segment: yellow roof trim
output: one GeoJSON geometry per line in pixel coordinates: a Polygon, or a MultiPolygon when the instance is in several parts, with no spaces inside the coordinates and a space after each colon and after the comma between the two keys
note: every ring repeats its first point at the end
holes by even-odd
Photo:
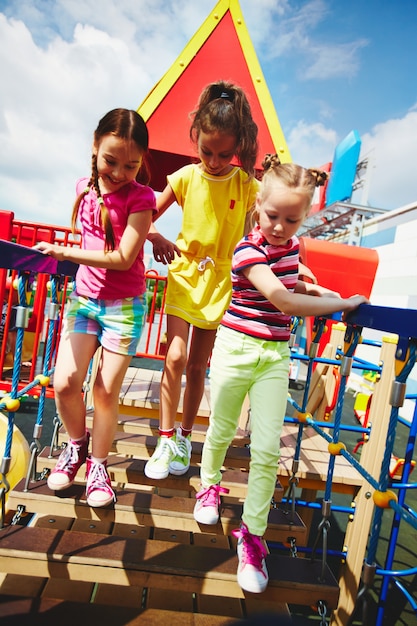
{"type": "Polygon", "coordinates": [[[256,92],[260,103],[277,152],[282,162],[291,162],[291,158],[287,144],[274,105],[255,50],[244,20],[242,12],[240,8],[238,0],[227,0],[230,7],[230,11],[242,49],[252,80],[256,92]]]}
{"type": "Polygon", "coordinates": [[[146,123],[157,108],[204,44],[229,9],[233,21],[257,96],[276,150],[282,162],[290,162],[292,159],[265,79],[242,14],[238,0],[219,0],[211,12],[169,69],[156,84],[137,109],[146,123]]]}

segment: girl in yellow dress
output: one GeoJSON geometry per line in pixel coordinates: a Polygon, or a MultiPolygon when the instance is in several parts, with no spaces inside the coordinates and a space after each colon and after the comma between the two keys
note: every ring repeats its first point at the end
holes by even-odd
{"type": "Polygon", "coordinates": [[[217,328],[229,303],[231,292],[231,259],[235,245],[244,234],[246,221],[255,200],[259,185],[253,174],[258,150],[257,130],[246,95],[241,88],[228,82],[221,81],[208,85],[202,92],[190,129],[190,136],[197,148],[200,163],[187,165],[167,177],[168,184],[157,200],[158,218],[176,201],[183,211],[182,226],[175,244],[164,238],[152,224],[148,237],[152,243],[155,260],[169,265],[166,302],[167,328],[167,351],[161,384],[159,438],[154,454],[145,466],[145,475],[155,479],[167,478],[168,474],[182,475],[189,469],[191,454],[191,432],[204,390],[207,365],[213,345],[217,328]],[[185,369],[186,375],[182,423],[175,431],[175,421],[181,390],[181,380],[185,369]],[[231,163],[235,156],[239,161],[238,167],[231,163]],[[189,343],[191,325],[194,329],[189,343]]]}

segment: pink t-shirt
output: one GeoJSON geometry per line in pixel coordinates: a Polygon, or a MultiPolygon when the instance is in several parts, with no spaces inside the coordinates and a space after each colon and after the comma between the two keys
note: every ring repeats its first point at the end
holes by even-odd
{"type": "MultiPolygon", "coordinates": [[[[143,247],[129,270],[120,271],[80,265],[76,275],[76,290],[77,294],[92,298],[113,300],[141,295],[145,292],[143,253],[143,247]]],[[[156,212],[156,202],[154,193],[151,188],[133,181],[114,193],[102,195],[109,213],[115,237],[116,249],[119,244],[127,223],[129,215],[141,211],[151,210],[156,212]]],[[[97,196],[95,190],[91,189],[81,200],[78,216],[82,234],[82,248],[90,250],[104,250],[105,236],[101,223],[100,206],[97,201],[97,196]]],[[[88,179],[84,178],[77,181],[76,189],[77,196],[87,187],[88,179]]]]}
{"type": "Polygon", "coordinates": [[[221,324],[235,330],[257,338],[275,341],[288,341],[290,335],[291,317],[276,309],[254,286],[243,274],[243,270],[253,265],[260,264],[268,265],[276,276],[289,291],[293,292],[298,280],[299,254],[299,240],[295,235],[284,246],[275,246],[268,243],[257,225],[248,235],[239,242],[235,249],[232,261],[232,297],[230,305],[223,318],[221,324]]]}

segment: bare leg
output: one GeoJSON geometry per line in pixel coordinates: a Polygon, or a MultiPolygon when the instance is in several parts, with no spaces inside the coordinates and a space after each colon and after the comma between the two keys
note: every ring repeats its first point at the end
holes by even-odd
{"type": "Polygon", "coordinates": [[[101,360],[99,364],[93,391],[94,403],[94,430],[92,444],[92,453],[95,458],[105,458],[107,457],[114,438],[117,427],[117,423],[120,389],[127,369],[131,361],[132,357],[113,353],[103,348],[101,360]]]}
{"type": "Polygon", "coordinates": [[[189,324],[180,318],[168,314],[167,319],[167,352],[165,360],[164,369],[160,389],[160,429],[167,430],[174,428],[175,422],[181,391],[181,384],[182,378],[187,362],[187,347],[189,331],[189,324]]]}
{"type": "Polygon", "coordinates": [[[190,430],[192,429],[201,401],[204,391],[207,366],[210,355],[213,347],[216,334],[216,330],[205,330],[194,327],[186,369],[186,378],[187,382],[184,397],[183,413],[182,424],[185,429],[190,430]]]}
{"type": "Polygon", "coordinates": [[[98,346],[97,338],[91,335],[72,333],[61,337],[59,347],[54,375],[54,387],[56,404],[58,413],[71,439],[81,439],[85,433],[85,419],[86,411],[82,393],[83,385],[90,361],[98,346]]]}

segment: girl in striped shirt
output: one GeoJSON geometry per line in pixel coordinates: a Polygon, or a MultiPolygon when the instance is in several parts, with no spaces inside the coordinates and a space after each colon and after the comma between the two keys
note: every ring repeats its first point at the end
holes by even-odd
{"type": "Polygon", "coordinates": [[[202,488],[198,494],[194,512],[195,519],[201,524],[215,524],[219,518],[220,494],[227,491],[220,486],[222,467],[228,447],[235,435],[239,417],[245,396],[249,395],[251,411],[251,455],[247,495],[244,505],[241,527],[232,533],[238,538],[238,583],[244,590],[255,593],[264,591],[268,583],[268,574],[265,562],[266,551],[262,538],[267,526],[270,505],[276,482],[280,448],[280,437],[286,409],[289,377],[289,344],[291,316],[328,315],[341,311],[350,311],[368,299],[360,295],[344,298],[318,285],[303,282],[298,279],[299,261],[299,243],[296,233],[309,211],[315,188],[326,180],[326,173],[289,163],[281,164],[277,155],[267,155],[264,162],[264,174],[254,210],[256,225],[236,246],[232,262],[232,297],[230,305],[223,318],[216,337],[210,367],[211,391],[211,416],[202,454],[201,475],[202,488]]]}

